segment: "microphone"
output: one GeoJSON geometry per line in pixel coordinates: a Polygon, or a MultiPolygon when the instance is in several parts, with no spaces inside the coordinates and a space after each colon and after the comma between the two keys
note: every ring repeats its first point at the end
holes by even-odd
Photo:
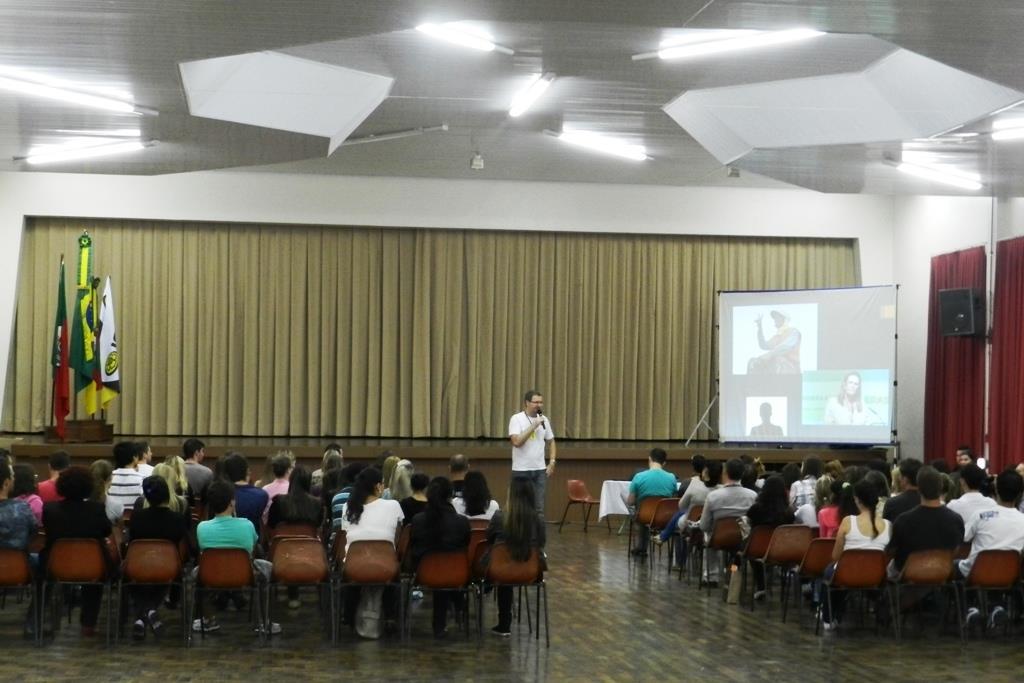
{"type": "Polygon", "coordinates": [[[547,420],[543,420],[543,415],[541,409],[537,409],[537,416],[542,418],[542,425],[546,431],[547,428],[546,421],[547,420]]]}

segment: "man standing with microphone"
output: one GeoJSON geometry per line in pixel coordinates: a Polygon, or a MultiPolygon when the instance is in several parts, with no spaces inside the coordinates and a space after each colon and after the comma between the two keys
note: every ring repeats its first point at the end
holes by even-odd
{"type": "Polygon", "coordinates": [[[528,478],[534,487],[537,510],[543,520],[545,502],[546,480],[553,472],[556,464],[557,450],[554,438],[554,432],[547,417],[543,415],[543,396],[535,390],[529,390],[524,395],[524,410],[512,416],[509,425],[509,438],[513,446],[512,457],[512,478],[528,478]],[[545,467],[545,449],[550,444],[549,463],[545,467]]]}

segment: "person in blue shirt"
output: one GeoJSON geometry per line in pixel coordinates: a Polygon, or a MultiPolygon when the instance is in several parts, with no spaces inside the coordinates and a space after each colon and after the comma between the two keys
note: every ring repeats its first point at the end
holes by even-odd
{"type": "Polygon", "coordinates": [[[251,485],[249,480],[250,472],[246,457],[240,453],[230,453],[225,458],[223,465],[223,471],[226,479],[234,483],[235,487],[235,515],[250,520],[258,536],[261,529],[264,511],[267,507],[269,500],[268,494],[262,489],[251,485]]]}
{"type": "MultiPolygon", "coordinates": [[[[676,476],[664,469],[668,454],[662,448],[655,448],[650,451],[648,461],[648,469],[640,472],[634,476],[630,484],[626,504],[638,506],[644,499],[653,497],[658,498],[671,497],[675,495],[678,487],[678,482],[676,476]]],[[[647,551],[648,538],[645,528],[640,527],[636,533],[637,543],[631,552],[635,555],[644,555],[647,551]]]]}

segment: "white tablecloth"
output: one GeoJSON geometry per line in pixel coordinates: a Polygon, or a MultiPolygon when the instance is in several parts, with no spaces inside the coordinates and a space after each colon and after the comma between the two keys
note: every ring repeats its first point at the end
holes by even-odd
{"type": "Polygon", "coordinates": [[[599,520],[611,514],[618,515],[629,515],[630,511],[626,503],[626,499],[629,493],[630,481],[623,481],[607,480],[603,482],[600,498],[599,509],[599,520]]]}

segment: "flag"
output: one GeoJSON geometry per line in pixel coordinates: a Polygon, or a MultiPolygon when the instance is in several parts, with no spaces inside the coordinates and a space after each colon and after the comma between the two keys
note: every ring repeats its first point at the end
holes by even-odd
{"type": "Polygon", "coordinates": [[[70,350],[70,366],[74,369],[75,385],[75,392],[81,394],[86,414],[93,415],[96,411],[96,379],[95,328],[96,324],[95,305],[95,288],[92,275],[93,247],[91,238],[86,231],[79,238],[79,256],[76,283],[77,294],[72,323],[70,350]]]}
{"type": "Polygon", "coordinates": [[[100,370],[100,399],[101,407],[105,410],[110,402],[120,394],[119,356],[115,324],[114,303],[110,277],[107,276],[101,300],[99,315],[98,346],[99,351],[98,366],[100,370]]]}
{"type": "Polygon", "coordinates": [[[52,414],[56,427],[56,434],[62,441],[65,437],[65,419],[70,411],[70,391],[68,370],[69,362],[69,333],[66,306],[65,277],[65,264],[62,256],[60,263],[57,308],[54,332],[52,357],[51,362],[53,369],[53,401],[52,414]]]}

